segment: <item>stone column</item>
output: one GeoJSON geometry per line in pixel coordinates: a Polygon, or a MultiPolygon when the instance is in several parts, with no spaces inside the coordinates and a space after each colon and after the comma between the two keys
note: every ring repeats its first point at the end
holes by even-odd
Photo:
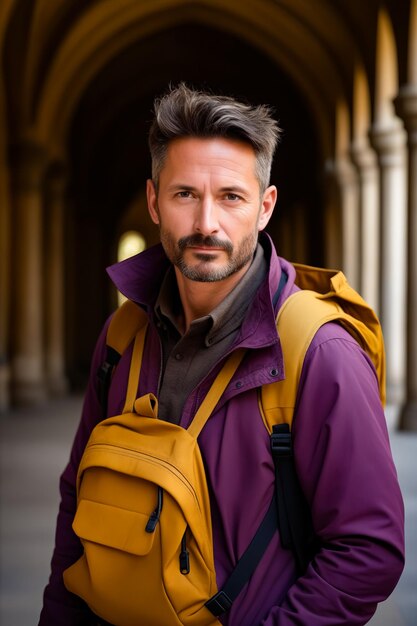
{"type": "Polygon", "coordinates": [[[406,225],[405,170],[405,134],[399,119],[394,118],[388,126],[376,125],[371,129],[370,136],[371,142],[376,151],[380,170],[380,217],[381,221],[380,266],[380,315],[384,334],[387,357],[387,420],[390,427],[398,425],[399,411],[404,399],[405,383],[405,349],[406,341],[405,318],[406,225]]]}
{"type": "Polygon", "coordinates": [[[12,356],[11,360],[12,378],[11,384],[13,400],[18,404],[38,402],[45,397],[43,338],[43,306],[42,257],[43,245],[42,236],[43,216],[42,183],[46,159],[41,146],[31,142],[26,142],[12,148],[10,157],[11,165],[12,195],[14,211],[13,232],[13,292],[11,321],[12,331],[12,356]]]}
{"type": "Polygon", "coordinates": [[[359,226],[358,236],[360,240],[359,269],[359,289],[361,294],[378,314],[379,308],[379,237],[380,229],[379,220],[378,173],[376,155],[369,145],[364,144],[353,144],[351,151],[351,157],[358,174],[359,188],[359,226]]]}
{"type": "Polygon", "coordinates": [[[356,173],[351,163],[346,159],[338,159],[335,164],[335,175],[339,190],[342,226],[342,269],[350,283],[355,289],[359,289],[359,263],[360,255],[359,224],[358,197],[358,189],[356,173]]]}
{"type": "Polygon", "coordinates": [[[10,176],[7,158],[7,143],[8,133],[6,107],[6,97],[3,77],[0,71],[0,414],[8,410],[10,403],[10,319],[11,305],[10,298],[11,276],[11,218],[12,212],[10,202],[10,176]]]}
{"type": "Polygon", "coordinates": [[[10,371],[9,355],[10,323],[10,277],[11,263],[10,225],[11,217],[9,192],[9,179],[2,148],[0,139],[0,414],[6,411],[9,407],[10,402],[9,393],[10,371]]]}
{"type": "Polygon", "coordinates": [[[323,174],[324,178],[325,201],[325,218],[324,222],[325,236],[325,257],[324,261],[325,266],[336,269],[340,269],[343,263],[342,254],[342,236],[340,198],[340,189],[335,174],[335,164],[333,160],[326,160],[323,174]]]}
{"type": "Polygon", "coordinates": [[[407,231],[408,235],[407,290],[407,359],[406,396],[400,423],[402,428],[417,431],[417,85],[402,87],[395,103],[398,114],[403,120],[407,132],[408,146],[408,218],[407,231]]]}
{"type": "Polygon", "coordinates": [[[64,209],[66,180],[65,169],[62,163],[55,162],[48,170],[45,182],[45,204],[46,212],[45,229],[46,239],[44,263],[46,284],[45,297],[45,347],[45,365],[48,390],[53,394],[61,394],[69,389],[65,375],[64,340],[64,256],[65,245],[64,240],[64,209]]]}

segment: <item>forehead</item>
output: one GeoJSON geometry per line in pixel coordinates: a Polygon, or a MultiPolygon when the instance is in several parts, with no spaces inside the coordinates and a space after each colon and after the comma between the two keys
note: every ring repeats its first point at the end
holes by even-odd
{"type": "Polygon", "coordinates": [[[202,138],[189,137],[175,139],[168,144],[166,159],[161,171],[161,178],[169,178],[173,176],[191,176],[206,175],[222,177],[234,177],[246,179],[248,183],[256,182],[256,172],[255,168],[256,160],[255,152],[251,145],[235,139],[217,138],[202,138]]]}

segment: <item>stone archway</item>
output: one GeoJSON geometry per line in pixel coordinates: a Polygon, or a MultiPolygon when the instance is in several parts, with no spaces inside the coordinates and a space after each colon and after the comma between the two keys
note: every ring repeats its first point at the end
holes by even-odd
{"type": "Polygon", "coordinates": [[[80,97],[91,80],[109,60],[131,44],[155,33],[185,23],[203,24],[232,34],[246,41],[273,59],[276,64],[290,74],[308,101],[320,130],[319,134],[325,156],[331,156],[333,147],[331,114],[334,103],[343,91],[342,78],[334,58],[322,40],[326,31],[324,25],[330,22],[338,29],[341,41],[354,50],[356,41],[349,39],[349,32],[331,10],[322,5],[308,15],[314,27],[299,19],[306,9],[305,5],[296,1],[274,5],[264,0],[251,0],[243,4],[237,0],[226,3],[222,0],[203,0],[191,3],[187,0],[168,0],[138,3],[132,0],[120,0],[117,6],[108,1],[92,6],[75,25],[60,46],[44,81],[35,105],[34,132],[41,143],[46,140],[59,156],[64,144],[69,121],[80,97]]]}
{"type": "MultiPolygon", "coordinates": [[[[125,0],[88,3],[78,0],[56,4],[42,0],[4,0],[0,10],[5,91],[0,103],[0,119],[4,132],[0,152],[6,163],[0,166],[0,182],[4,182],[0,216],[3,232],[15,232],[22,252],[10,258],[0,272],[1,281],[12,286],[16,295],[33,291],[33,308],[24,307],[18,297],[3,304],[0,311],[6,321],[0,320],[0,383],[9,370],[19,398],[38,397],[49,367],[58,369],[56,357],[62,350],[60,306],[51,306],[43,296],[43,270],[58,297],[62,258],[56,258],[65,226],[64,211],[76,206],[80,215],[80,198],[69,195],[65,184],[73,182],[74,147],[73,132],[91,89],[115,61],[135,45],[182,28],[207,28],[224,38],[233,38],[254,51],[253,58],[267,59],[273,65],[271,93],[281,101],[287,97],[278,74],[284,74],[294,90],[298,118],[309,117],[307,127],[316,129],[315,138],[306,133],[315,151],[313,195],[319,178],[326,195],[316,227],[323,233],[326,263],[339,265],[342,251],[347,262],[352,253],[363,259],[368,248],[362,231],[362,246],[357,245],[352,232],[366,228],[362,208],[370,199],[385,211],[379,197],[375,202],[375,180],[367,176],[375,164],[364,137],[368,117],[373,126],[372,143],[378,155],[375,174],[384,174],[385,147],[382,142],[378,151],[379,114],[381,63],[381,24],[392,24],[388,65],[394,60],[402,82],[395,105],[407,129],[410,155],[415,155],[415,71],[413,35],[416,21],[416,0],[401,4],[372,2],[364,13],[360,0],[344,3],[307,3],[303,0],[246,0],[125,0]],[[371,102],[373,114],[363,113],[358,102],[371,102]],[[53,217],[56,227],[45,230],[44,216],[53,217]],[[369,97],[358,97],[369,89],[369,97]],[[406,30],[411,29],[408,45],[406,30]]],[[[294,203],[294,221],[283,218],[278,231],[284,235],[283,252],[295,224],[304,225],[307,212],[301,203],[294,203]]],[[[149,95],[160,91],[162,71],[146,72],[146,91],[149,95]]],[[[373,269],[373,279],[359,271],[359,285],[370,290],[375,301],[380,300],[373,269]]],[[[84,147],[99,146],[103,128],[110,129],[104,115],[96,125],[96,139],[90,136],[84,147]]],[[[303,232],[294,245],[297,256],[304,253],[310,239],[303,232]]],[[[414,225],[414,185],[408,192],[409,224],[414,225]]],[[[122,212],[125,204],[118,202],[107,214],[108,231],[117,205],[122,212]]],[[[2,234],[0,246],[2,254],[8,250],[11,242],[2,234]]],[[[114,191],[120,199],[123,176],[119,173],[114,191]]],[[[92,203],[84,213],[86,218],[98,209],[92,203]]],[[[106,310],[105,298],[97,304],[101,316],[106,310]]],[[[110,107],[109,119],[114,130],[115,108],[110,107]]],[[[97,225],[93,218],[88,225],[94,238],[97,225]]],[[[384,94],[392,99],[399,85],[396,79],[395,88],[384,94]]],[[[381,317],[388,319],[382,293],[381,317]]],[[[415,325],[411,317],[409,334],[415,337],[415,325]]],[[[410,289],[409,302],[414,302],[416,290],[410,289]]],[[[409,163],[410,172],[414,172],[414,156],[409,163]]],[[[358,279],[357,266],[349,270],[358,279]]],[[[110,240],[104,240],[106,250],[111,249],[110,240]]],[[[281,194],[283,205],[290,199],[281,194]]],[[[408,264],[414,269],[414,255],[408,264]]],[[[264,89],[254,96],[264,97],[264,89]]],[[[415,391],[415,381],[407,384],[415,391]]],[[[372,253],[374,265],[378,250],[372,253]]],[[[306,164],[298,161],[299,171],[306,164]]],[[[394,388],[392,399],[399,397],[394,388]]]]}

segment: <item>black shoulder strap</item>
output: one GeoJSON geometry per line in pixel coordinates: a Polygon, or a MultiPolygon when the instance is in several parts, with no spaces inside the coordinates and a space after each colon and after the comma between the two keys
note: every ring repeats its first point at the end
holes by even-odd
{"type": "MultiPolygon", "coordinates": [[[[310,509],[303,492],[297,474],[293,454],[292,437],[289,424],[283,423],[272,426],[271,441],[271,449],[275,470],[275,480],[276,500],[278,511],[277,517],[281,543],[284,548],[292,550],[295,559],[298,575],[303,574],[318,548],[318,541],[314,532],[310,509]]],[[[276,306],[279,297],[275,296],[274,302],[276,306]]]]}
{"type": "Polygon", "coordinates": [[[281,424],[274,427],[271,437],[271,447],[275,468],[275,492],[267,512],[255,535],[222,589],[213,596],[205,605],[216,618],[228,611],[239,594],[255,570],[266,550],[275,532],[279,530],[282,548],[291,549],[294,554],[298,575],[303,574],[317,550],[317,540],[315,536],[311,519],[311,514],[297,477],[293,456],[291,436],[288,424],[281,424]]]}
{"type": "Polygon", "coordinates": [[[107,345],[106,348],[106,356],[104,361],[97,370],[98,388],[101,410],[103,419],[107,418],[107,412],[108,394],[112,376],[114,369],[117,365],[121,357],[121,354],[111,347],[107,345]]]}
{"type": "Polygon", "coordinates": [[[222,589],[211,598],[205,604],[212,614],[218,617],[229,610],[232,604],[252,575],[260,561],[277,529],[277,508],[275,496],[271,500],[269,508],[255,535],[222,589]]]}
{"type": "Polygon", "coordinates": [[[97,372],[98,384],[98,391],[103,420],[107,417],[107,412],[108,394],[113,373],[124,351],[133,340],[137,333],[147,322],[147,317],[144,311],[134,302],[127,300],[114,313],[109,324],[106,337],[106,354],[104,362],[101,364],[97,372]]]}
{"type": "Polygon", "coordinates": [[[300,485],[296,471],[294,460],[291,434],[289,424],[280,424],[273,426],[271,437],[271,448],[275,469],[275,481],[276,499],[278,512],[277,517],[280,536],[282,546],[293,551],[296,563],[298,575],[304,573],[309,563],[317,550],[317,541],[312,522],[310,509],[300,485]]]}

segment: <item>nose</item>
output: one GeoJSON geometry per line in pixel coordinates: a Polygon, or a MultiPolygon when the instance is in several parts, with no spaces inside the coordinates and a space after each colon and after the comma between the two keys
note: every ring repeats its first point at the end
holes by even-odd
{"type": "Polygon", "coordinates": [[[195,231],[205,235],[211,235],[219,231],[219,222],[218,209],[214,200],[214,199],[209,196],[203,196],[201,199],[196,208],[195,223],[195,231]]]}

